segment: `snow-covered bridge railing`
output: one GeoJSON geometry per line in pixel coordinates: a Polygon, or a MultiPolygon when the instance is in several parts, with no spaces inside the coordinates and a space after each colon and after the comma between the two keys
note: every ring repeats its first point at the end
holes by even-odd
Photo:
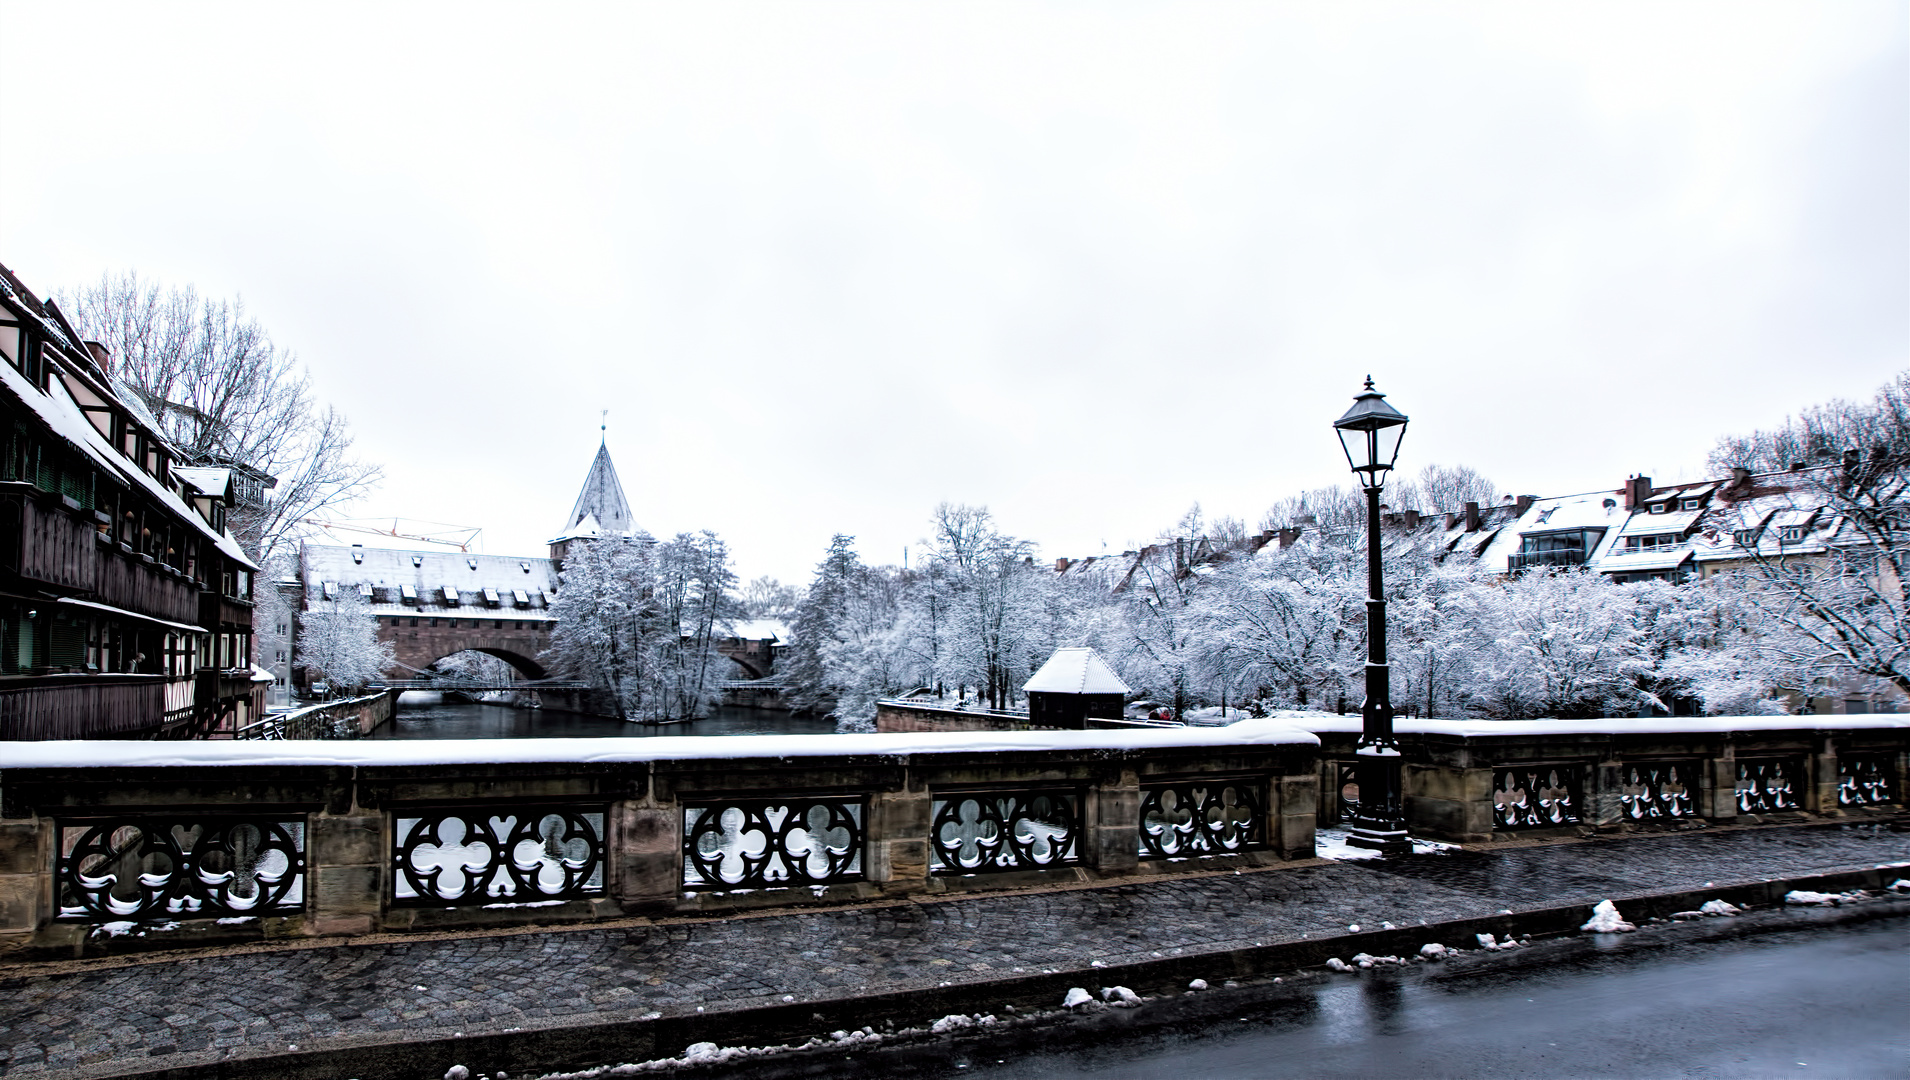
{"type": "MultiPolygon", "coordinates": [[[[1486,721],[1399,720],[1396,725],[1404,759],[1404,803],[1409,831],[1421,837],[1465,843],[1536,829],[1588,830],[1766,820],[1770,815],[1864,813],[1875,807],[1902,808],[1910,796],[1904,784],[1910,765],[1910,714],[1580,720],[1486,721]]],[[[1340,821],[1357,795],[1349,766],[1361,723],[1355,717],[1292,719],[1322,737],[1322,823],[1340,821]]]]}
{"type": "Polygon", "coordinates": [[[0,948],[73,953],[92,944],[164,941],[179,944],[272,936],[347,934],[690,912],[1094,880],[1215,865],[1204,856],[1250,866],[1312,855],[1318,739],[1281,721],[1253,721],[1222,729],[513,740],[14,744],[0,772],[0,948]]]}
{"type": "Polygon", "coordinates": [[[393,705],[390,694],[377,693],[313,705],[298,709],[270,714],[260,721],[237,729],[233,737],[242,740],[314,740],[359,738],[391,718],[393,705]]]}

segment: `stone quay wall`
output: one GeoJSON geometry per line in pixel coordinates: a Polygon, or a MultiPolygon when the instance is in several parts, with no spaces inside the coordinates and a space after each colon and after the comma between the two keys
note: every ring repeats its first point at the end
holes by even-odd
{"type": "MultiPolygon", "coordinates": [[[[1806,814],[1826,816],[1896,813],[1910,800],[1910,715],[1856,715],[1491,722],[1399,721],[1396,726],[1402,756],[1403,810],[1413,836],[1458,843],[1475,843],[1556,832],[1585,832],[1793,820],[1806,814]]],[[[1297,720],[1322,737],[1320,820],[1327,825],[1344,821],[1357,794],[1351,769],[1360,728],[1358,718],[1297,720]]]]}
{"type": "Polygon", "coordinates": [[[1293,727],[1267,723],[1224,730],[552,740],[26,744],[0,773],[0,955],[74,956],[131,948],[586,921],[1096,881],[1274,862],[1313,855],[1318,740],[1293,727]]]}

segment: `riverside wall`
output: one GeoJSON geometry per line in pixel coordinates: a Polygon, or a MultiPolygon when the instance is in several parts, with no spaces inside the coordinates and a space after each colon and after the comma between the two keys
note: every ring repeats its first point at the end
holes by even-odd
{"type": "Polygon", "coordinates": [[[136,947],[560,923],[1079,883],[1311,857],[1318,791],[1317,738],[1288,726],[1227,731],[1095,731],[909,736],[881,735],[411,742],[384,741],[26,744],[0,773],[0,953],[65,956],[136,947]]]}

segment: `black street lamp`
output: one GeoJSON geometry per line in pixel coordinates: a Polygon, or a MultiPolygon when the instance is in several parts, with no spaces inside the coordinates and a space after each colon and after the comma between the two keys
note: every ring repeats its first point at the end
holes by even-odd
{"type": "Polygon", "coordinates": [[[1360,795],[1348,844],[1389,853],[1409,853],[1411,849],[1401,806],[1401,757],[1393,730],[1393,712],[1390,699],[1390,671],[1386,651],[1386,620],[1381,564],[1380,499],[1386,472],[1392,471],[1408,418],[1386,403],[1369,376],[1354,404],[1334,425],[1353,472],[1359,477],[1367,500],[1368,580],[1367,622],[1369,646],[1365,675],[1366,688],[1355,776],[1360,795]]]}

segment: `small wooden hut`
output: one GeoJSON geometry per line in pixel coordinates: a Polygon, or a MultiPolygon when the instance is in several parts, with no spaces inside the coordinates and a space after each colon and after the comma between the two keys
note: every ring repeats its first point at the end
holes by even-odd
{"type": "Polygon", "coordinates": [[[1084,729],[1089,718],[1120,719],[1129,688],[1092,647],[1071,647],[1057,650],[1022,688],[1029,698],[1030,721],[1037,726],[1084,729]]]}

